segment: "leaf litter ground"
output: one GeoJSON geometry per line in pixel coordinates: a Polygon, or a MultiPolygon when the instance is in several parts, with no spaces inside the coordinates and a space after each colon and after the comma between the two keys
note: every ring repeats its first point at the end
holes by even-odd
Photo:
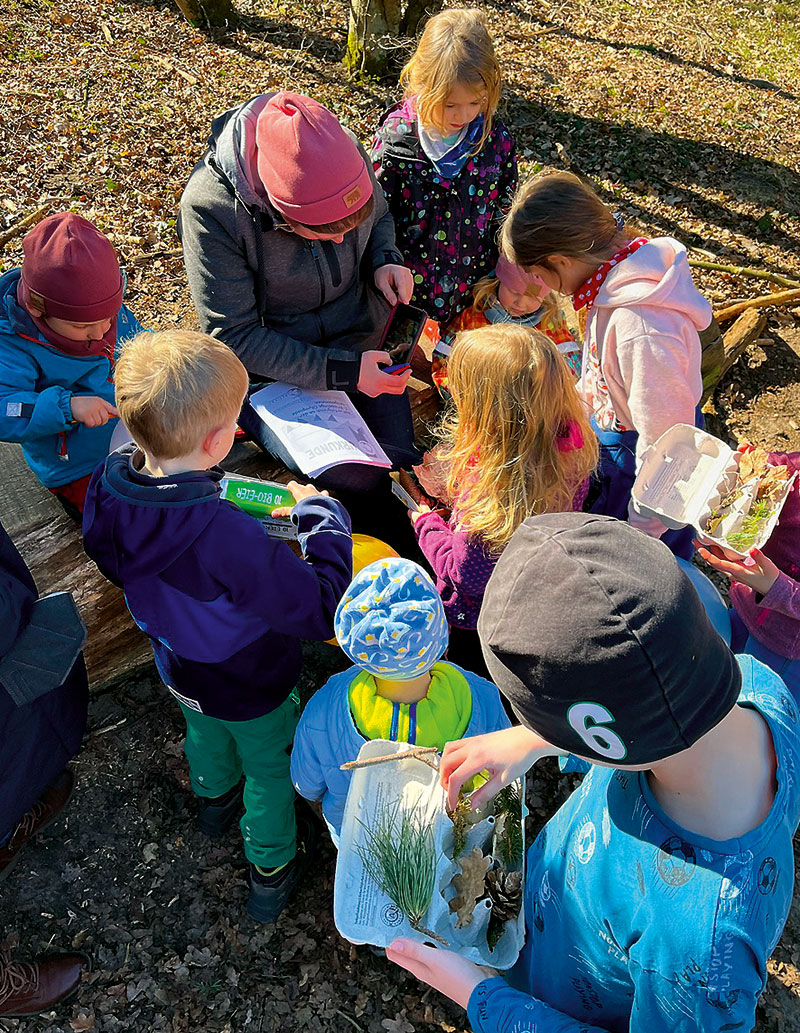
{"type": "MultiPolygon", "coordinates": [[[[465,1029],[464,1014],[384,961],[339,939],[331,918],[333,851],[329,845],[276,928],[261,928],[245,917],[246,873],[236,829],[216,844],[195,832],[178,715],[154,678],[143,678],[92,700],[90,736],[77,764],[79,788],[63,820],[29,849],[2,889],[0,928],[22,954],[75,947],[90,953],[95,967],[76,1001],[43,1018],[3,1023],[0,1028],[28,1031],[278,1031],[304,1028],[341,1033],[406,1033],[465,1029]]],[[[555,164],[593,177],[608,201],[650,233],[673,233],[695,249],[693,256],[800,277],[800,11],[794,3],[716,0],[495,0],[485,3],[507,79],[504,116],[516,136],[524,172],[555,164]]],[[[0,231],[50,199],[94,219],[113,240],[129,270],[129,302],[147,326],[195,325],[175,232],[178,198],[193,165],[201,156],[213,115],[259,92],[289,86],[319,98],[366,140],[392,88],[347,83],[338,62],[347,32],[344,0],[248,4],[241,27],[206,35],[185,24],[168,1],[8,0],[0,10],[0,231]]],[[[767,329],[715,392],[708,421],[712,432],[778,449],[800,450],[800,331],[795,311],[772,312],[767,329]]],[[[796,901],[773,960],[758,1019],[758,1033],[800,1030],[800,912],[796,901]]],[[[545,764],[528,783],[532,833],[563,800],[572,785],[545,764]]],[[[703,271],[696,278],[716,306],[767,292],[766,282],[703,271]]],[[[302,683],[306,697],[343,661],[330,647],[310,646],[302,683]]],[[[20,239],[5,247],[0,270],[20,263],[20,239]]]]}

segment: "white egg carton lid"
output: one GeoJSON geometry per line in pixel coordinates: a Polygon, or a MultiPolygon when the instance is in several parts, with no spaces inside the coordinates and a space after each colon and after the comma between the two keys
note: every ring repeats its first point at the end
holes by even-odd
{"type": "MultiPolygon", "coordinates": [[[[738,551],[728,544],[726,536],[736,530],[743,517],[747,515],[757,483],[753,481],[751,491],[743,490],[740,498],[719,526],[717,534],[707,534],[705,525],[713,510],[735,486],[738,466],[737,453],[719,439],[691,425],[677,424],[665,432],[644,453],[641,466],[632,489],[632,497],[642,516],[658,518],[667,528],[676,529],[692,524],[702,541],[720,546],[732,557],[745,558],[748,553],[738,551]]],[[[753,546],[761,549],[777,524],[782,507],[796,478],[796,474],[787,480],[787,485],[753,546]]]]}

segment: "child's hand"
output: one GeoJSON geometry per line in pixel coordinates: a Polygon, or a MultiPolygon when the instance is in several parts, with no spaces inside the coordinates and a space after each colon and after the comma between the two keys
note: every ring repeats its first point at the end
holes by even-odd
{"type": "Polygon", "coordinates": [[[484,802],[491,799],[505,786],[524,775],[540,757],[565,755],[565,751],[553,746],[536,733],[524,726],[517,726],[511,728],[446,743],[440,765],[440,783],[447,793],[447,803],[450,810],[455,809],[461,787],[479,772],[488,771],[491,778],[471,795],[472,808],[476,809],[484,802]]]}
{"type": "MultiPolygon", "coordinates": [[[[327,490],[320,491],[312,485],[302,485],[298,482],[294,481],[290,481],[287,485],[295,500],[295,504],[301,500],[320,496],[325,497],[330,497],[327,490]]],[[[281,518],[288,518],[292,511],[294,505],[275,508],[270,516],[281,518]]]]}
{"type": "Polygon", "coordinates": [[[73,395],[70,400],[70,406],[74,422],[80,423],[88,427],[95,427],[104,425],[112,418],[118,417],[118,413],[114,405],[97,396],[89,396],[73,395]]]}
{"type": "Polygon", "coordinates": [[[452,951],[430,947],[407,938],[398,938],[388,946],[386,953],[388,959],[411,973],[423,982],[436,989],[466,1010],[472,992],[479,983],[498,974],[495,970],[482,968],[452,951]]]}
{"type": "Polygon", "coordinates": [[[423,490],[430,496],[440,499],[444,499],[446,495],[447,473],[447,465],[438,457],[436,449],[432,449],[424,454],[422,463],[412,468],[423,490]]]}
{"type": "Polygon", "coordinates": [[[377,289],[381,291],[389,304],[393,306],[400,302],[407,304],[410,302],[413,291],[413,275],[407,267],[399,265],[389,264],[380,267],[375,271],[374,280],[377,289]]]}
{"type": "Polygon", "coordinates": [[[704,545],[695,539],[699,555],[716,570],[724,574],[730,579],[746,585],[762,596],[766,595],[772,587],[780,574],[779,568],[759,550],[754,547],[749,554],[750,558],[755,561],[754,565],[746,566],[743,561],[727,559],[721,548],[715,545],[704,545]]]}
{"type": "Polygon", "coordinates": [[[395,375],[382,372],[381,366],[393,364],[388,352],[377,350],[362,352],[357,390],[370,397],[376,397],[382,394],[402,394],[405,390],[410,375],[410,370],[395,375]]]}
{"type": "Polygon", "coordinates": [[[424,503],[419,503],[417,511],[408,509],[409,518],[414,526],[420,517],[425,514],[433,511],[430,506],[424,503]]]}

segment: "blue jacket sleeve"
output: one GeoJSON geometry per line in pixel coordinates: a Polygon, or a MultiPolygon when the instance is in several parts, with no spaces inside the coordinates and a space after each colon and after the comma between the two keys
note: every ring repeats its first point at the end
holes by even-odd
{"type": "Polygon", "coordinates": [[[315,720],[317,708],[313,706],[313,696],[301,717],[295,735],[291,757],[290,774],[293,785],[298,794],[310,801],[318,801],[322,799],[327,789],[327,781],[323,767],[314,742],[321,733],[315,720]]]}
{"type": "MultiPolygon", "coordinates": [[[[752,1029],[755,1022],[757,1002],[766,980],[765,964],[757,959],[745,941],[738,939],[730,942],[722,971],[715,974],[719,985],[713,988],[677,978],[668,979],[660,973],[631,963],[634,993],[628,1029],[629,1033],[720,1033],[734,1030],[747,1031],[752,1029]]],[[[501,977],[482,981],[473,991],[468,1002],[468,1014],[474,1033],[509,1033],[520,1030],[535,1030],[539,1033],[608,1033],[607,1027],[601,1027],[580,1021],[519,990],[511,988],[501,977]]]]}
{"type": "Polygon", "coordinates": [[[40,391],[36,390],[39,371],[30,355],[21,350],[15,353],[12,361],[10,352],[4,351],[0,354],[0,441],[23,442],[60,433],[69,427],[73,417],[70,405],[71,391],[55,384],[40,391]]]}
{"type": "Polygon", "coordinates": [[[352,544],[349,515],[340,503],[331,498],[317,496],[299,501],[292,513],[304,559],[299,559],[286,543],[269,538],[255,519],[234,509],[225,514],[230,526],[224,537],[215,539],[213,553],[203,557],[213,575],[230,593],[237,606],[263,617],[265,624],[280,633],[311,640],[326,640],[333,636],[333,620],[336,607],[351,579],[352,565],[352,544]],[[243,554],[248,558],[245,574],[241,574],[243,554]]]}

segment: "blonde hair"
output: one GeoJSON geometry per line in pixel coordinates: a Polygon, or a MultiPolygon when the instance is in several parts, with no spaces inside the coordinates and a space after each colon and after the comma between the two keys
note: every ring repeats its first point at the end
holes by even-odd
{"type": "MultiPolygon", "coordinates": [[[[499,298],[498,293],[500,282],[496,276],[489,275],[482,278],[473,286],[472,291],[473,298],[472,307],[475,311],[482,313],[490,306],[495,298],[499,298]]],[[[545,314],[551,317],[555,316],[558,306],[556,299],[552,291],[548,291],[541,304],[545,309],[545,314]]],[[[535,297],[539,294],[537,288],[532,282],[530,289],[525,291],[526,296],[535,297]]]]}
{"type": "Polygon", "coordinates": [[[529,178],[518,190],[501,230],[501,250],[508,259],[524,267],[535,265],[550,267],[549,256],[556,254],[578,259],[591,265],[599,265],[619,248],[619,241],[631,237],[631,233],[619,229],[613,214],[591,187],[577,176],[567,172],[550,172],[529,178]]]}
{"type": "Polygon", "coordinates": [[[485,14],[477,8],[441,11],[427,22],[416,51],[401,71],[400,83],[407,98],[414,96],[417,114],[423,126],[431,126],[444,133],[444,103],[457,84],[475,88],[476,93],[485,93],[485,103],[483,133],[474,150],[477,154],[483,147],[492,130],[492,119],[500,99],[501,75],[485,14]]]}
{"type": "Polygon", "coordinates": [[[449,389],[456,407],[444,418],[440,433],[440,456],[449,467],[447,490],[461,524],[471,535],[480,536],[491,551],[501,551],[523,520],[532,515],[571,510],[576,491],[598,463],[598,446],[572,375],[555,345],[539,331],[512,324],[496,324],[458,334],[448,365],[449,389]],[[567,452],[559,449],[559,438],[570,432],[574,423],[583,437],[583,446],[567,452]]]}
{"type": "Polygon", "coordinates": [[[248,377],[244,366],[227,345],[208,335],[184,329],[175,329],[154,333],[141,333],[125,344],[115,370],[115,400],[120,417],[138,444],[149,454],[158,459],[173,459],[192,453],[211,431],[235,419],[248,386],[248,377]]]}

